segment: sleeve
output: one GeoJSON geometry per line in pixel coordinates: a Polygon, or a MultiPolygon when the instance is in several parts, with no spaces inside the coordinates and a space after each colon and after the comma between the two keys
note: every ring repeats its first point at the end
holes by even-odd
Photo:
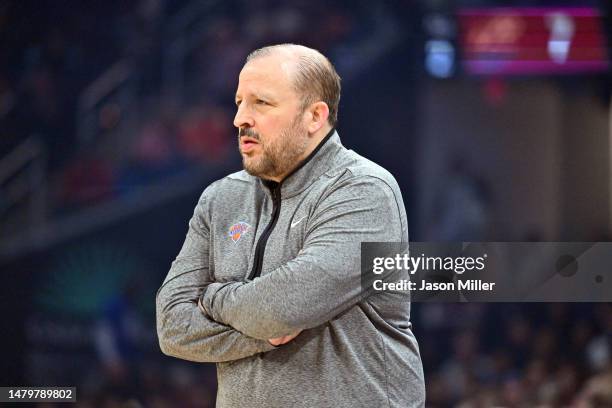
{"type": "Polygon", "coordinates": [[[240,359],[277,348],[266,341],[249,337],[228,326],[215,321],[205,314],[198,304],[198,299],[203,290],[212,283],[209,271],[209,229],[205,213],[207,189],[200,199],[189,224],[189,229],[184,244],[156,296],[156,310],[157,330],[160,347],[165,354],[187,360],[202,362],[220,362],[240,359]]]}
{"type": "Polygon", "coordinates": [[[202,295],[202,306],[214,320],[227,324],[252,337],[262,339],[274,338],[321,325],[369,296],[361,285],[360,242],[365,241],[379,242],[398,241],[407,241],[407,231],[404,212],[400,210],[392,188],[382,180],[372,177],[362,177],[345,180],[322,200],[309,221],[304,246],[297,256],[270,273],[249,282],[214,283],[208,286],[202,295]]]}

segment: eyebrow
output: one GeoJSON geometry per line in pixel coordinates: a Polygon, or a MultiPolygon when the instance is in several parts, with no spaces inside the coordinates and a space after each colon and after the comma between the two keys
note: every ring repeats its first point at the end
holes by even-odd
{"type": "MultiPolygon", "coordinates": [[[[277,98],[275,98],[271,95],[267,93],[264,91],[265,92],[261,92],[254,94],[252,94],[258,98],[264,99],[272,101],[276,101],[277,98]]],[[[235,101],[242,98],[237,94],[236,93],[234,101],[235,99],[235,101]]]]}

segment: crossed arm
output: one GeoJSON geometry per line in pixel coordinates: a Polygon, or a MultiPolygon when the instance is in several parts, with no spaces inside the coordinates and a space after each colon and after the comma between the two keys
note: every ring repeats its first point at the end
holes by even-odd
{"type": "MultiPolygon", "coordinates": [[[[296,332],[321,325],[362,300],[368,295],[361,286],[360,265],[360,241],[402,241],[403,234],[397,202],[390,187],[378,180],[369,177],[347,180],[323,200],[310,220],[304,245],[298,256],[265,275],[250,282],[212,282],[208,273],[207,230],[200,220],[197,206],[185,243],[157,297],[158,329],[162,350],[169,355],[196,361],[223,361],[237,359],[275,349],[268,339],[291,338],[296,332]]],[[[282,340],[272,342],[282,345],[282,340]]]]}
{"type": "Polygon", "coordinates": [[[208,266],[208,238],[206,229],[201,228],[198,218],[201,210],[199,204],[191,221],[185,242],[177,258],[174,262],[163,284],[156,294],[156,306],[157,330],[161,350],[168,355],[188,360],[202,362],[220,362],[240,359],[276,348],[266,341],[255,339],[241,333],[229,326],[215,321],[201,311],[197,304],[199,296],[211,282],[208,266]]]}

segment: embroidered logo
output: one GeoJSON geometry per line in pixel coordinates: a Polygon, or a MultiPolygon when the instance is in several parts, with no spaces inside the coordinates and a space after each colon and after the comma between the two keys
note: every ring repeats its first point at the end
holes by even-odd
{"type": "Polygon", "coordinates": [[[244,222],[238,222],[230,227],[229,230],[229,235],[234,242],[237,242],[243,235],[247,233],[251,226],[248,223],[244,222]]]}
{"type": "Polygon", "coordinates": [[[292,221],[291,224],[291,228],[293,228],[299,224],[300,222],[306,218],[306,216],[304,216],[302,217],[296,221],[292,221]]]}

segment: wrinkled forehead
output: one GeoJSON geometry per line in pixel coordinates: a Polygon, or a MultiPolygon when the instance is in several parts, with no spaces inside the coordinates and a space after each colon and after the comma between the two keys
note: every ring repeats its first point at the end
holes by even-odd
{"type": "Polygon", "coordinates": [[[239,76],[237,95],[244,97],[243,93],[247,93],[257,91],[279,94],[279,96],[287,96],[295,94],[292,79],[294,67],[294,62],[285,57],[274,55],[259,57],[252,60],[245,64],[239,76]]]}

